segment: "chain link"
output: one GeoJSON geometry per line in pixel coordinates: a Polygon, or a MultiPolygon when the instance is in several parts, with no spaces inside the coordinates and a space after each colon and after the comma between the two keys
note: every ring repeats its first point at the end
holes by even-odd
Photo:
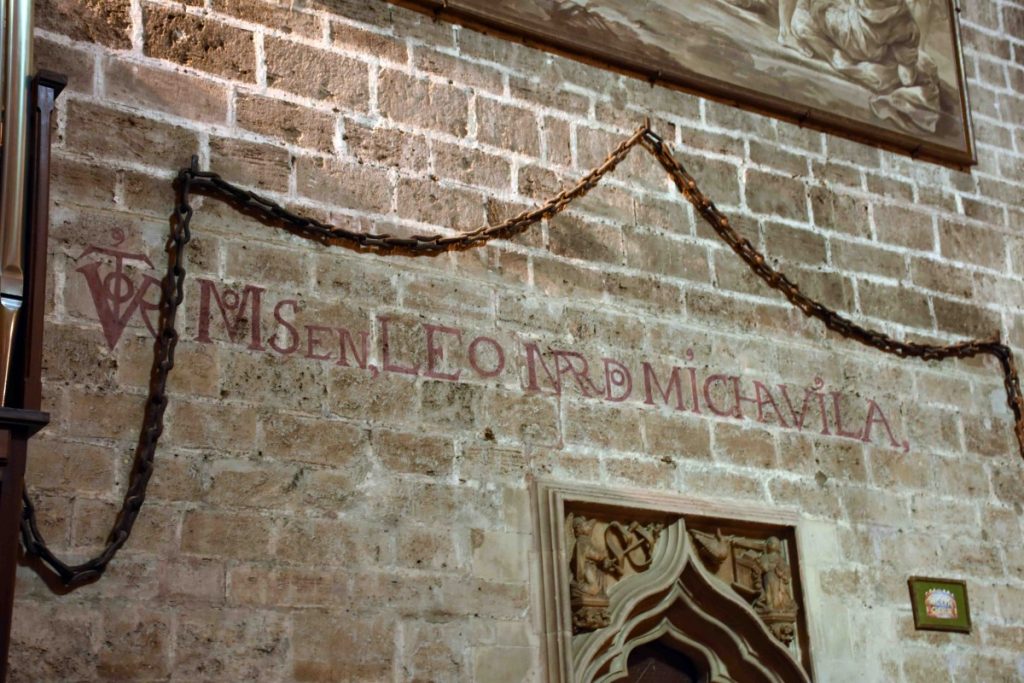
{"type": "Polygon", "coordinates": [[[565,210],[571,203],[587,194],[609,173],[615,169],[634,147],[641,143],[649,128],[645,126],[638,129],[614,149],[603,162],[571,187],[562,191],[538,208],[527,210],[496,225],[486,225],[473,230],[453,235],[413,235],[409,237],[397,237],[392,235],[356,232],[293,213],[276,203],[258,194],[233,185],[215,173],[191,171],[194,191],[207,193],[226,200],[243,213],[254,214],[286,226],[292,232],[327,245],[347,244],[362,248],[383,251],[401,251],[419,254],[433,254],[453,249],[466,249],[481,245],[493,239],[509,237],[519,233],[542,220],[549,219],[565,210]]]}
{"type": "Polygon", "coordinates": [[[178,335],[176,328],[177,311],[184,299],[185,269],[185,249],[191,238],[190,223],[193,211],[189,203],[192,179],[197,170],[194,159],[192,167],[181,171],[176,180],[177,199],[166,249],[168,256],[166,273],[161,281],[158,330],[155,342],[148,395],[128,486],[122,504],[104,548],[96,557],[80,564],[70,565],[59,559],[49,548],[39,530],[35,509],[25,487],[23,494],[23,509],[21,523],[21,539],[27,554],[37,557],[53,570],[65,586],[74,588],[98,579],[114,556],[128,539],[146,497],[148,483],[152,474],[157,444],[163,431],[163,418],[168,402],[166,390],[168,376],[173,367],[178,335]]]}
{"type": "Polygon", "coordinates": [[[779,292],[806,316],[818,319],[830,330],[845,338],[902,358],[917,358],[929,361],[990,355],[998,360],[1003,372],[1007,401],[1015,421],[1014,429],[1022,457],[1024,457],[1024,402],[1022,398],[1019,377],[1011,349],[1000,341],[998,334],[988,340],[971,340],[949,345],[935,345],[899,341],[881,332],[863,327],[807,296],[783,274],[770,266],[764,256],[752,244],[733,229],[727,217],[700,190],[695,180],[684,168],[672,152],[671,147],[648,128],[641,143],[661,164],[677,188],[723,241],[742,259],[753,272],[771,288],[779,292]]]}
{"type": "Polygon", "coordinates": [[[191,237],[192,193],[201,194],[223,200],[237,210],[326,245],[343,244],[387,253],[431,254],[480,246],[493,239],[514,236],[543,220],[550,219],[587,194],[637,146],[643,146],[663,167],[676,187],[718,235],[769,287],[783,294],[792,305],[840,335],[892,355],[932,360],[990,355],[1000,360],[1009,406],[1015,418],[1015,432],[1024,457],[1024,404],[1012,351],[997,338],[986,340],[973,340],[946,346],[901,342],[878,331],[864,328],[802,293],[784,274],[772,268],[751,243],[732,228],[727,217],[706,197],[663,139],[653,132],[648,121],[614,149],[598,167],[536,209],[527,210],[500,223],[457,234],[412,235],[408,237],[356,232],[293,213],[274,201],[230,183],[214,173],[199,171],[197,158],[193,156],[191,166],[180,171],[175,182],[177,199],[167,246],[168,265],[161,283],[160,314],[148,395],[128,487],[104,549],[94,558],[77,565],[64,564],[49,548],[39,530],[34,506],[25,490],[20,536],[27,554],[38,557],[55,572],[64,585],[72,589],[98,579],[129,536],[143,505],[168,402],[166,387],[178,339],[176,316],[184,297],[185,249],[191,237]]]}

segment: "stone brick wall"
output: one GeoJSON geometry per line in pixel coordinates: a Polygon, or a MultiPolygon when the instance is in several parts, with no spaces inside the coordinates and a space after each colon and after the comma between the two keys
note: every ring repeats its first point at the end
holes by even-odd
{"type": "MultiPolygon", "coordinates": [[[[547,477],[800,510],[813,652],[821,681],[1017,680],[1024,675],[1024,475],[994,364],[898,362],[829,335],[764,290],[671,189],[650,159],[637,152],[612,178],[564,217],[484,249],[417,259],[324,248],[257,223],[212,200],[197,202],[183,329],[165,436],[147,502],[131,540],[102,581],[63,597],[52,594],[30,569],[20,568],[12,659],[13,681],[122,680],[439,680],[520,681],[541,679],[530,478],[547,477]],[[976,627],[970,636],[914,632],[905,583],[914,573],[967,578],[976,627]],[[681,389],[672,394],[671,369],[680,369],[681,389]]],[[[427,18],[376,0],[187,0],[39,0],[38,65],[68,73],[69,88],[59,101],[55,146],[45,395],[55,421],[32,445],[29,479],[49,540],[66,555],[83,559],[101,545],[123,491],[148,375],[151,345],[146,326],[173,200],[170,180],[189,158],[297,209],[352,228],[398,234],[467,229],[525,208],[591,167],[648,114],[742,231],[809,292],[854,318],[903,338],[947,341],[999,332],[1019,350],[1024,346],[1024,94],[1024,6],[1017,0],[965,1],[962,19],[980,161],[971,173],[956,172],[646,84],[427,18]]]]}

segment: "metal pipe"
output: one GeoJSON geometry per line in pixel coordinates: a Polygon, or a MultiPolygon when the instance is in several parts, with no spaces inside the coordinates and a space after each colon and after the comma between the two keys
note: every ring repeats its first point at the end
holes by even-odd
{"type": "Polygon", "coordinates": [[[2,187],[0,191],[0,405],[7,405],[7,393],[17,320],[24,300],[24,258],[26,158],[28,122],[28,98],[32,64],[32,0],[6,0],[6,23],[4,27],[4,106],[2,166],[2,187]]]}
{"type": "Polygon", "coordinates": [[[6,52],[7,39],[5,33],[7,25],[7,20],[9,15],[8,6],[11,0],[0,0],[0,154],[2,154],[2,148],[4,137],[3,112],[7,102],[3,99],[6,92],[6,74],[5,69],[8,62],[6,52]]]}

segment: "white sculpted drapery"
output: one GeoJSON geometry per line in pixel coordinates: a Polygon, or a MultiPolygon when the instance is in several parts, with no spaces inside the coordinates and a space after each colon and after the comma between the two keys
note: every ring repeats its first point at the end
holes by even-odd
{"type": "Polygon", "coordinates": [[[907,130],[935,132],[940,112],[940,82],[936,65],[924,48],[932,25],[941,3],[934,0],[726,0],[731,4],[747,9],[765,12],[768,21],[778,20],[779,42],[808,58],[823,60],[838,72],[871,91],[870,108],[878,118],[890,120],[907,130]]]}

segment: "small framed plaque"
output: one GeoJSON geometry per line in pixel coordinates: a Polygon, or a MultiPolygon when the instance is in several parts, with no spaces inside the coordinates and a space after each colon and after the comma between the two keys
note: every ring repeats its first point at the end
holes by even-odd
{"type": "Polygon", "coordinates": [[[971,632],[971,623],[966,582],[957,580],[921,577],[911,577],[908,582],[913,609],[915,629],[922,630],[953,631],[967,633],[971,632]]]}

